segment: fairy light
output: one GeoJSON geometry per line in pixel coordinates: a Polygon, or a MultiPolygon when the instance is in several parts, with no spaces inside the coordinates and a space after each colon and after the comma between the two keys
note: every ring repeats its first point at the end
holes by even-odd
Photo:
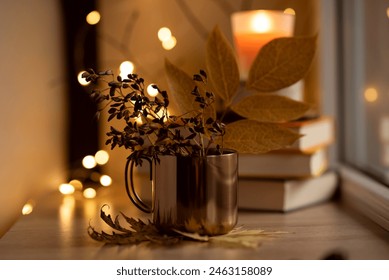
{"type": "Polygon", "coordinates": [[[130,61],[123,61],[120,65],[119,69],[120,71],[120,75],[122,78],[126,78],[128,74],[132,74],[133,73],[135,69],[135,65],[130,61]]]}
{"type": "Polygon", "coordinates": [[[165,50],[170,50],[174,48],[176,46],[177,42],[176,38],[173,36],[172,36],[167,40],[162,42],[162,45],[165,50]]]}
{"type": "Polygon", "coordinates": [[[101,17],[100,13],[97,11],[93,11],[91,12],[86,16],[86,20],[88,24],[93,25],[97,24],[100,21],[101,17]]]}
{"type": "Polygon", "coordinates": [[[22,213],[23,215],[27,215],[31,214],[34,208],[34,206],[32,202],[29,202],[25,204],[22,209],[22,213]]]}
{"type": "Polygon", "coordinates": [[[86,198],[91,199],[91,198],[95,198],[97,194],[96,190],[92,188],[86,188],[83,192],[83,196],[86,198]]]}
{"type": "Polygon", "coordinates": [[[102,175],[100,178],[100,183],[101,185],[106,187],[111,185],[112,184],[112,180],[110,176],[106,175],[102,175]]]}
{"type": "Polygon", "coordinates": [[[109,160],[109,156],[108,152],[107,152],[104,150],[98,150],[100,151],[96,152],[95,156],[95,160],[97,164],[102,165],[106,164],[109,160]]]}
{"type": "Polygon", "coordinates": [[[94,168],[97,164],[95,159],[94,156],[90,155],[86,156],[85,156],[82,161],[82,165],[85,167],[83,168],[90,169],[94,168]]]}
{"type": "Polygon", "coordinates": [[[80,71],[78,74],[77,78],[79,83],[83,86],[85,86],[91,83],[89,82],[91,81],[86,81],[82,76],[82,74],[86,71],[80,71]]]}
{"type": "Polygon", "coordinates": [[[147,91],[147,92],[150,96],[154,97],[159,94],[158,90],[153,87],[154,84],[150,84],[149,86],[148,84],[147,91]]]}
{"type": "Polygon", "coordinates": [[[284,14],[296,15],[296,13],[294,9],[292,8],[288,8],[284,10],[284,14]]]}
{"type": "Polygon", "coordinates": [[[170,29],[166,27],[163,27],[159,29],[158,34],[158,39],[162,42],[169,40],[172,35],[171,31],[170,29]]]}
{"type": "Polygon", "coordinates": [[[75,189],[73,185],[67,184],[61,184],[59,187],[59,191],[63,194],[65,195],[72,194],[75,192],[75,189]]]}
{"type": "Polygon", "coordinates": [[[68,183],[71,185],[76,189],[74,190],[81,190],[83,189],[83,185],[81,181],[76,179],[72,180],[68,183]]]}
{"type": "Polygon", "coordinates": [[[375,102],[378,98],[378,94],[377,89],[376,89],[372,87],[365,89],[364,96],[366,101],[371,103],[375,102]]]}

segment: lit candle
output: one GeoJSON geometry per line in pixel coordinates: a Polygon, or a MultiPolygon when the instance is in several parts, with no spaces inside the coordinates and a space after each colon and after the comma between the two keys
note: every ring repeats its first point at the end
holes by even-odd
{"type": "Polygon", "coordinates": [[[241,80],[246,80],[252,63],[261,48],[270,41],[276,38],[283,37],[289,37],[293,36],[293,33],[295,16],[282,11],[260,10],[254,10],[252,11],[245,11],[233,13],[231,18],[234,40],[239,62],[241,80]]]}

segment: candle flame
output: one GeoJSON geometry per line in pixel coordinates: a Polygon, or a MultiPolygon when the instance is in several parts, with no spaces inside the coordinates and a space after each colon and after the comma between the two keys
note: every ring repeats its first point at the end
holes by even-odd
{"type": "Polygon", "coordinates": [[[256,32],[261,33],[269,32],[270,31],[272,27],[272,23],[270,17],[264,13],[261,12],[261,13],[256,14],[253,19],[251,25],[252,25],[252,29],[256,32]]]}

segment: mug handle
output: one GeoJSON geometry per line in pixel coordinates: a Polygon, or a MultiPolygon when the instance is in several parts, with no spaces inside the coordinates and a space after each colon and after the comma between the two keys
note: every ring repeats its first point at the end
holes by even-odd
{"type": "MultiPolygon", "coordinates": [[[[143,202],[139,195],[136,193],[134,183],[133,176],[133,172],[135,161],[134,161],[130,158],[128,158],[126,163],[125,170],[125,185],[127,194],[130,199],[135,206],[140,210],[146,213],[152,213],[153,211],[153,207],[148,206],[147,204],[143,202]],[[129,173],[130,182],[130,186],[129,187],[128,180],[128,173],[129,173]],[[129,172],[128,171],[129,166],[130,167],[130,171],[129,172]]],[[[150,168],[150,181],[152,181],[152,160],[146,156],[142,156],[141,158],[147,160],[149,164],[150,168]]]]}

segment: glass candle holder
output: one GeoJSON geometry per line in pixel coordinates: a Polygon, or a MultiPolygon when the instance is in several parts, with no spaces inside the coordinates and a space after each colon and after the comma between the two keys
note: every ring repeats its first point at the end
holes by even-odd
{"type": "Polygon", "coordinates": [[[234,40],[235,48],[237,52],[240,75],[240,79],[244,81],[247,80],[249,70],[255,58],[262,47],[270,41],[276,38],[283,37],[289,37],[293,36],[295,16],[291,14],[287,14],[282,11],[270,10],[252,10],[250,11],[244,11],[233,13],[231,16],[232,29],[234,40]]]}

